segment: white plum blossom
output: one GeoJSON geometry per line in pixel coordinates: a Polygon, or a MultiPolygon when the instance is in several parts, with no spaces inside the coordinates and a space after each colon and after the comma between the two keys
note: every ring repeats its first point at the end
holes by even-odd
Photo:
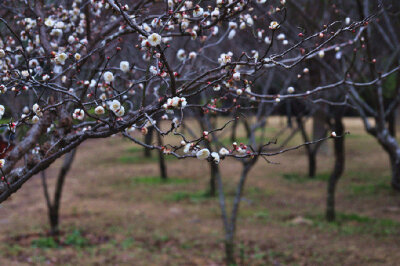
{"type": "Polygon", "coordinates": [[[142,28],[144,30],[147,32],[150,32],[151,31],[151,27],[146,23],[143,23],[142,28]]]}
{"type": "MultiPolygon", "coordinates": [[[[63,32],[61,29],[52,29],[50,33],[51,36],[61,36],[63,32]]],[[[58,44],[54,45],[57,46],[57,45],[58,44]]],[[[54,48],[56,48],[55,46],[54,48]]]]}
{"type": "Polygon", "coordinates": [[[40,119],[37,115],[34,115],[32,118],[32,123],[36,124],[40,119]]]}
{"type": "Polygon", "coordinates": [[[161,37],[160,35],[156,33],[152,33],[152,34],[148,36],[147,40],[150,45],[154,47],[155,46],[157,46],[161,44],[161,37]]]}
{"type": "Polygon", "coordinates": [[[219,164],[220,160],[220,157],[218,153],[216,152],[212,152],[211,154],[211,158],[212,157],[214,162],[217,164],[219,164]]]}
{"type": "Polygon", "coordinates": [[[120,63],[120,67],[121,71],[126,72],[128,72],[130,67],[129,66],[129,62],[127,61],[121,61],[120,63]]]}
{"type": "Polygon", "coordinates": [[[29,107],[28,106],[24,106],[23,110],[21,111],[25,114],[29,113],[29,107]]]}
{"type": "Polygon", "coordinates": [[[295,90],[294,87],[290,86],[292,87],[288,87],[287,89],[287,92],[290,94],[294,93],[295,90]]]}
{"type": "Polygon", "coordinates": [[[114,100],[109,103],[109,107],[111,111],[116,112],[121,108],[121,103],[117,100],[116,99],[114,100]]]}
{"type": "Polygon", "coordinates": [[[211,13],[211,17],[216,18],[220,15],[219,8],[215,8],[211,13]]]}
{"type": "Polygon", "coordinates": [[[65,28],[65,26],[64,22],[60,21],[59,21],[55,23],[54,26],[56,28],[61,29],[65,28]]]}
{"type": "Polygon", "coordinates": [[[197,57],[197,53],[193,51],[189,53],[189,59],[195,59],[197,57]]]}
{"type": "Polygon", "coordinates": [[[155,28],[162,25],[162,20],[158,18],[154,18],[151,23],[151,25],[154,29],[155,28]]]}
{"type": "Polygon", "coordinates": [[[238,26],[236,22],[229,22],[228,26],[229,26],[230,29],[237,29],[238,26]]]}
{"type": "Polygon", "coordinates": [[[325,56],[325,52],[322,50],[318,52],[318,56],[321,58],[323,58],[325,56]]]}
{"type": "Polygon", "coordinates": [[[210,151],[208,149],[204,148],[205,149],[202,149],[196,152],[196,157],[201,160],[207,159],[210,155],[210,151]]]}
{"type": "Polygon", "coordinates": [[[224,65],[231,62],[233,54],[231,53],[233,52],[230,52],[226,53],[222,53],[218,59],[218,62],[222,65],[224,65]]]}
{"type": "Polygon", "coordinates": [[[246,19],[246,21],[247,25],[252,26],[253,26],[254,22],[253,17],[252,19],[251,15],[247,14],[246,19]]]}
{"type": "Polygon", "coordinates": [[[49,17],[45,19],[45,23],[44,24],[48,27],[53,27],[56,22],[53,18],[49,17]]]}
{"type": "Polygon", "coordinates": [[[7,87],[4,85],[0,85],[0,93],[4,94],[5,93],[7,92],[7,87]]]}
{"type": "Polygon", "coordinates": [[[68,58],[67,54],[66,54],[62,52],[63,53],[58,53],[56,57],[55,58],[56,63],[62,65],[64,65],[67,58],[68,58]]]}
{"type": "Polygon", "coordinates": [[[181,107],[184,108],[187,104],[186,98],[184,97],[179,97],[175,96],[175,97],[167,99],[167,103],[162,106],[166,109],[173,108],[177,108],[181,107]]]}
{"type": "Polygon", "coordinates": [[[125,110],[123,106],[121,106],[117,112],[114,112],[116,116],[120,117],[124,115],[125,114],[125,110]]]}
{"type": "Polygon", "coordinates": [[[236,34],[236,30],[234,29],[233,29],[229,32],[228,39],[230,39],[230,40],[234,38],[236,34]]]}
{"type": "Polygon", "coordinates": [[[180,61],[184,61],[186,58],[186,53],[184,49],[179,49],[177,53],[177,57],[180,61]]]}
{"type": "Polygon", "coordinates": [[[104,108],[101,106],[97,106],[95,109],[95,114],[100,115],[104,114],[105,112],[104,108]]]}
{"type": "Polygon", "coordinates": [[[269,26],[270,29],[273,30],[277,29],[279,27],[279,23],[276,21],[272,21],[269,26]]]}
{"type": "Polygon", "coordinates": [[[112,72],[108,71],[106,71],[103,76],[104,80],[108,83],[110,83],[114,81],[114,76],[112,72]]]}
{"type": "Polygon", "coordinates": [[[133,125],[129,126],[127,129],[126,127],[126,132],[129,133],[134,132],[136,129],[136,125],[133,125]]]}
{"type": "Polygon", "coordinates": [[[38,113],[36,112],[40,111],[40,108],[38,104],[36,102],[32,107],[33,112],[38,113]]]}
{"type": "Polygon", "coordinates": [[[23,70],[22,72],[21,70],[21,75],[25,78],[27,78],[29,75],[29,71],[25,70],[23,70]]]}
{"type": "Polygon", "coordinates": [[[75,109],[73,113],[73,118],[79,120],[83,120],[84,118],[85,113],[84,112],[82,109],[75,109]]]}
{"type": "Polygon", "coordinates": [[[156,67],[154,66],[150,66],[149,70],[151,74],[152,72],[153,75],[157,75],[158,73],[158,71],[156,67]]]}
{"type": "Polygon", "coordinates": [[[286,37],[284,33],[280,33],[277,37],[277,40],[284,40],[286,37]]]}
{"type": "Polygon", "coordinates": [[[240,73],[239,72],[235,72],[232,76],[233,80],[238,81],[240,81],[240,73]]]}
{"type": "Polygon", "coordinates": [[[191,147],[191,144],[189,143],[187,144],[186,144],[183,151],[184,153],[188,153],[191,147]]]}
{"type": "Polygon", "coordinates": [[[5,107],[2,105],[0,105],[0,120],[2,118],[5,112],[5,107]]]}
{"type": "Polygon", "coordinates": [[[29,62],[29,66],[30,68],[34,68],[40,65],[39,64],[39,63],[37,59],[31,59],[29,62]]]}
{"type": "Polygon", "coordinates": [[[221,156],[225,156],[229,154],[229,150],[227,150],[227,149],[223,147],[223,149],[222,147],[219,151],[219,153],[221,156]]]}
{"type": "Polygon", "coordinates": [[[70,43],[71,44],[75,42],[75,37],[71,35],[68,37],[68,43],[70,43]]]}
{"type": "Polygon", "coordinates": [[[214,91],[218,91],[222,88],[221,87],[218,83],[217,85],[214,85],[213,88],[214,91]]]}

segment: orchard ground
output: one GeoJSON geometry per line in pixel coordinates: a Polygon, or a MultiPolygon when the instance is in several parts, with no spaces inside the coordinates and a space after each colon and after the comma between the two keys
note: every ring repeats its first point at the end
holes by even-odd
{"type": "MultiPolygon", "coordinates": [[[[0,207],[0,265],[7,265],[168,265],[222,265],[224,256],[222,226],[217,198],[208,197],[209,167],[206,162],[195,159],[186,160],[168,159],[169,182],[160,182],[156,151],[151,158],[142,158],[143,149],[116,135],[111,139],[90,141],[79,147],[77,157],[67,178],[63,194],[61,210],[61,235],[59,244],[47,236],[48,227],[47,214],[40,176],[35,176],[0,207]]],[[[241,204],[236,239],[236,253],[239,264],[252,265],[396,265],[400,259],[400,195],[391,190],[388,158],[373,138],[364,133],[360,119],[346,118],[346,128],[351,134],[346,137],[346,172],[338,184],[337,201],[337,223],[328,223],[324,221],[326,182],[333,164],[333,157],[328,150],[318,157],[318,176],[313,179],[306,178],[307,160],[304,148],[269,159],[280,164],[269,164],[260,159],[254,169],[250,173],[241,204]]],[[[232,199],[241,164],[233,160],[225,160],[220,163],[229,203],[232,199]]],[[[266,128],[267,136],[274,136],[284,123],[284,118],[271,118],[266,128]]],[[[48,181],[53,189],[60,161],[47,170],[48,181]]],[[[291,141],[289,146],[301,143],[300,133],[291,141]]],[[[230,143],[228,133],[223,136],[225,144],[230,143]]],[[[284,141],[282,135],[277,141],[284,141]]]]}

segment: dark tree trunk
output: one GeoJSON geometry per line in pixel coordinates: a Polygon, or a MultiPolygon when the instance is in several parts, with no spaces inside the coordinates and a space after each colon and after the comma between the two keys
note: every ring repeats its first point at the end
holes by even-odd
{"type": "MultiPolygon", "coordinates": [[[[330,222],[335,220],[335,197],[336,185],[344,171],[345,163],[345,137],[338,137],[334,139],[334,146],[335,162],[333,170],[328,181],[327,194],[326,219],[330,222]]],[[[337,115],[334,119],[333,130],[339,136],[344,136],[344,126],[341,115],[337,115]]]]}
{"type": "Polygon", "coordinates": [[[307,152],[309,161],[309,169],[308,175],[310,178],[314,178],[316,174],[316,153],[315,151],[310,149],[311,150],[307,152]]]}
{"type": "Polygon", "coordinates": [[[59,212],[61,204],[62,191],[66,176],[70,169],[74,159],[76,152],[76,148],[66,155],[62,166],[57,179],[57,183],[55,189],[53,202],[52,203],[48,192],[48,188],[44,171],[42,173],[42,182],[46,201],[48,209],[48,214],[50,226],[50,235],[56,237],[59,235],[59,212]]]}
{"type": "Polygon", "coordinates": [[[231,240],[226,240],[225,243],[225,252],[226,258],[225,258],[227,266],[236,265],[236,262],[234,252],[234,244],[233,239],[231,240]]]}
{"type": "Polygon", "coordinates": [[[392,188],[398,191],[400,191],[400,156],[397,154],[393,155],[391,155],[390,158],[392,171],[392,175],[391,184],[392,188]]]}
{"type": "MultiPolygon", "coordinates": [[[[168,178],[166,166],[165,161],[164,153],[162,150],[158,150],[159,159],[160,175],[163,180],[167,180],[168,178]]],[[[156,132],[155,132],[157,136],[158,144],[158,146],[162,147],[163,145],[163,140],[161,135],[156,132]]]]}
{"type": "Polygon", "coordinates": [[[50,224],[50,235],[53,236],[57,237],[59,234],[59,209],[53,208],[53,207],[49,209],[48,212],[50,224]]]}
{"type": "MultiPolygon", "coordinates": [[[[308,175],[310,178],[314,178],[316,174],[316,165],[317,163],[316,158],[316,154],[317,146],[310,145],[306,145],[305,147],[308,159],[308,175]]],[[[302,120],[301,116],[297,116],[296,119],[297,123],[302,135],[304,142],[309,142],[310,140],[305,129],[303,120],[302,120]]]]}
{"type": "Polygon", "coordinates": [[[251,160],[243,164],[243,168],[239,182],[237,186],[232,209],[231,216],[229,220],[227,228],[225,228],[226,233],[225,242],[226,261],[227,265],[236,265],[235,252],[235,244],[234,242],[236,230],[236,226],[239,209],[242,196],[246,180],[249,172],[257,160],[257,156],[251,160]]]}
{"type": "MultiPolygon", "coordinates": [[[[312,138],[314,141],[326,137],[327,131],[326,123],[327,121],[327,117],[324,111],[322,110],[318,110],[314,113],[313,118],[313,134],[312,138]]],[[[329,147],[326,142],[319,142],[319,143],[312,145],[311,146],[314,151],[316,157],[317,153],[317,152],[321,152],[324,154],[329,154],[329,147]]]]}
{"type": "Polygon", "coordinates": [[[388,126],[390,134],[391,135],[395,138],[396,138],[396,112],[395,111],[391,112],[388,116],[387,121],[388,119],[388,126]]]}
{"type": "MultiPolygon", "coordinates": [[[[144,137],[144,140],[145,144],[150,145],[151,145],[152,140],[153,136],[154,127],[152,126],[148,128],[148,132],[147,133],[144,137]]],[[[144,157],[149,158],[151,157],[151,149],[150,149],[146,147],[144,149],[144,157]]]]}
{"type": "Polygon", "coordinates": [[[246,134],[247,138],[249,138],[250,140],[251,132],[252,134],[250,126],[247,120],[243,120],[243,124],[245,128],[246,132],[246,134]]]}
{"type": "Polygon", "coordinates": [[[216,196],[216,179],[218,174],[219,176],[219,169],[218,165],[213,162],[211,163],[210,164],[210,169],[211,173],[210,180],[209,179],[210,186],[209,195],[213,197],[216,196]]]}
{"type": "Polygon", "coordinates": [[[383,132],[379,132],[375,135],[381,145],[388,154],[390,159],[392,174],[391,185],[394,190],[399,191],[400,191],[400,148],[397,142],[396,138],[389,134],[388,130],[385,129],[381,131],[383,132]]]}
{"type": "MultiPolygon", "coordinates": [[[[210,166],[210,172],[209,187],[208,191],[210,196],[214,197],[216,194],[216,179],[218,174],[219,176],[219,169],[218,165],[211,161],[210,166]]],[[[211,127],[209,119],[209,117],[201,117],[203,118],[199,120],[199,124],[202,130],[205,131],[209,130],[211,127]]],[[[206,140],[205,144],[207,149],[211,150],[212,152],[212,147],[210,142],[206,140]]],[[[213,138],[216,136],[212,136],[213,138]]]]}
{"type": "Polygon", "coordinates": [[[287,123],[288,127],[291,128],[293,127],[292,118],[292,107],[290,99],[286,101],[286,106],[287,123]]]}
{"type": "Polygon", "coordinates": [[[235,142],[236,140],[236,132],[238,123],[238,119],[235,119],[232,126],[231,137],[231,142],[235,142]]]}

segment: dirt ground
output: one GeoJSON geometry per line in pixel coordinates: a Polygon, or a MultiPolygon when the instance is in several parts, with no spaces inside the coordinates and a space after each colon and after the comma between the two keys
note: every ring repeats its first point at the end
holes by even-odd
{"type": "MultiPolygon", "coordinates": [[[[0,206],[0,265],[223,265],[224,256],[222,223],[217,199],[206,194],[210,169],[205,161],[168,159],[169,182],[160,182],[156,153],[153,158],[143,159],[141,148],[117,136],[110,139],[88,141],[79,147],[76,159],[66,180],[61,209],[61,236],[59,244],[46,236],[49,229],[40,175],[33,177],[14,195],[0,206]]],[[[400,265],[400,195],[391,190],[388,158],[372,137],[365,135],[360,121],[356,119],[346,119],[346,128],[351,134],[346,137],[346,171],[339,183],[337,195],[337,222],[328,224],[324,219],[326,184],[333,162],[330,149],[332,143],[328,142],[318,159],[318,175],[313,179],[307,178],[307,159],[303,148],[271,159],[278,164],[269,164],[260,159],[250,173],[241,204],[236,237],[236,255],[241,265],[400,265]]],[[[234,160],[224,160],[220,165],[228,201],[230,205],[242,165],[234,160]]],[[[53,189],[60,161],[47,170],[48,182],[53,189]]],[[[266,128],[271,137],[284,121],[274,117],[266,128]]],[[[301,142],[299,135],[289,145],[301,142]]]]}

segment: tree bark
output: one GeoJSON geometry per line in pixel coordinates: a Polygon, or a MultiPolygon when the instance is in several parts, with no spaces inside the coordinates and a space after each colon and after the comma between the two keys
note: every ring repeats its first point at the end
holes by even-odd
{"type": "Polygon", "coordinates": [[[308,175],[310,178],[314,178],[316,174],[316,151],[311,149],[308,151],[307,151],[309,162],[309,169],[308,175]]]}
{"type": "Polygon", "coordinates": [[[391,184],[392,188],[398,191],[400,191],[400,157],[399,155],[400,151],[399,151],[395,154],[390,156],[391,167],[392,171],[392,175],[391,184]]]}
{"type": "MultiPolygon", "coordinates": [[[[153,136],[154,127],[152,126],[148,128],[148,132],[147,133],[144,137],[144,140],[145,144],[150,145],[151,145],[152,140],[153,136]]],[[[146,158],[150,158],[151,156],[151,149],[150,149],[146,147],[144,149],[144,157],[146,158]]]]}
{"type": "MultiPolygon", "coordinates": [[[[164,152],[162,150],[158,150],[159,160],[160,173],[161,179],[165,181],[168,179],[167,170],[165,162],[164,152]]],[[[156,136],[157,134],[158,146],[162,147],[163,145],[163,143],[162,136],[156,132],[155,131],[156,136]]]]}
{"type": "Polygon", "coordinates": [[[219,169],[218,165],[213,162],[211,162],[210,165],[210,169],[211,173],[209,183],[210,186],[209,195],[213,197],[216,195],[216,179],[218,174],[219,176],[219,169]]]}
{"type": "Polygon", "coordinates": [[[236,261],[234,253],[234,244],[233,239],[229,240],[226,240],[225,243],[225,252],[226,256],[225,261],[226,259],[226,264],[227,266],[236,265],[236,261]]]}
{"type": "MultiPolygon", "coordinates": [[[[326,123],[327,119],[325,112],[321,110],[318,110],[314,113],[313,118],[313,140],[317,140],[325,137],[327,133],[326,123]]],[[[322,142],[314,145],[311,145],[313,150],[315,151],[315,157],[317,152],[322,152],[322,153],[326,155],[329,154],[329,147],[326,142],[322,142]]]]}
{"type": "Polygon", "coordinates": [[[257,156],[251,160],[244,163],[239,183],[238,183],[234,199],[233,206],[230,219],[229,220],[227,228],[225,228],[226,233],[225,242],[226,261],[227,265],[236,265],[235,252],[235,247],[234,240],[236,231],[236,227],[237,219],[239,211],[240,204],[244,188],[247,177],[250,170],[257,160],[257,156]]]}
{"type": "Polygon", "coordinates": [[[48,209],[48,215],[50,226],[50,235],[56,237],[59,235],[59,212],[61,204],[62,191],[66,176],[70,169],[74,159],[76,153],[76,149],[75,149],[68,153],[67,153],[57,179],[56,187],[55,189],[53,203],[52,203],[48,192],[48,188],[44,171],[42,173],[42,181],[44,192],[45,197],[48,209]]]}
{"type": "Polygon", "coordinates": [[[236,140],[236,132],[238,124],[238,119],[235,119],[232,126],[231,136],[230,139],[231,137],[231,142],[235,142],[236,140]]]}
{"type": "MultiPolygon", "coordinates": [[[[316,156],[316,152],[317,146],[315,145],[306,145],[305,147],[308,159],[308,175],[310,178],[314,178],[316,174],[316,163],[317,165],[316,156]]],[[[310,140],[305,129],[303,120],[302,120],[301,116],[298,115],[296,118],[297,123],[302,135],[304,142],[309,142],[310,140]]]]}
{"type": "Polygon", "coordinates": [[[380,132],[378,132],[376,136],[379,142],[384,149],[388,154],[390,159],[392,175],[391,184],[392,188],[397,191],[400,191],[400,147],[398,144],[396,139],[391,135],[390,135],[388,130],[386,129],[385,129],[380,132]]]}
{"type": "Polygon", "coordinates": [[[395,111],[391,112],[388,116],[387,121],[388,119],[388,126],[391,137],[392,135],[395,139],[396,137],[396,112],[395,111]]]}
{"type": "MultiPolygon", "coordinates": [[[[335,162],[333,170],[328,181],[327,194],[326,217],[326,219],[330,222],[334,221],[336,217],[335,212],[335,196],[336,186],[340,178],[344,171],[345,163],[345,137],[338,137],[334,139],[334,146],[335,162]]],[[[334,119],[333,131],[339,136],[344,136],[344,126],[341,115],[337,115],[334,119]]]]}

